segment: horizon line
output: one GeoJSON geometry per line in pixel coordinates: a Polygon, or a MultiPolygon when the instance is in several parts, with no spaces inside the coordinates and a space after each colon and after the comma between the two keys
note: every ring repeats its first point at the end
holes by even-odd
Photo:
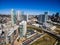
{"type": "MultiPolygon", "coordinates": [[[[16,11],[20,11],[20,13],[23,12],[23,14],[27,15],[25,14],[34,15],[44,14],[44,12],[48,12],[49,16],[50,15],[54,14],[58,12],[60,13],[59,11],[51,11],[47,10],[49,11],[45,10],[41,11],[43,10],[24,10],[18,9],[20,10],[17,9],[13,9],[17,12],[16,13],[18,12],[16,11]]],[[[4,10],[3,8],[1,11],[0,9],[0,14],[10,14],[11,10],[12,9],[8,10],[10,9],[5,10],[7,9],[4,10]]]]}

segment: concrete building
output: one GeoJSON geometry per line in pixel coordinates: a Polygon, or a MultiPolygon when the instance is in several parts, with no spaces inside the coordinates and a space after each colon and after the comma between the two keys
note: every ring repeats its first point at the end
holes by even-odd
{"type": "Polygon", "coordinates": [[[17,20],[20,21],[20,11],[18,11],[17,14],[17,20]]]}
{"type": "Polygon", "coordinates": [[[27,23],[28,21],[28,13],[27,15],[27,23]]]}
{"type": "Polygon", "coordinates": [[[13,28],[12,26],[8,32],[6,30],[6,44],[11,44],[9,45],[14,44],[14,40],[18,37],[18,27],[20,26],[15,25],[13,28]]]}
{"type": "Polygon", "coordinates": [[[49,30],[50,28],[50,31],[56,29],[56,26],[53,25],[49,23],[44,23],[43,26],[44,28],[49,30]]]}
{"type": "Polygon", "coordinates": [[[18,9],[17,14],[17,20],[18,22],[24,20],[25,20],[26,17],[25,16],[23,12],[24,11],[19,11],[18,9]]]}
{"type": "Polygon", "coordinates": [[[16,13],[14,9],[12,9],[11,11],[11,15],[12,27],[16,22],[16,13]]]}
{"type": "Polygon", "coordinates": [[[48,13],[46,11],[45,13],[38,16],[38,21],[41,23],[46,23],[46,22],[48,19],[48,13]]]}
{"type": "Polygon", "coordinates": [[[23,14],[19,11],[17,11],[17,21],[21,21],[22,15],[23,14]]]}
{"type": "Polygon", "coordinates": [[[0,45],[6,45],[5,35],[4,31],[0,30],[0,45]]]}
{"type": "Polygon", "coordinates": [[[19,32],[20,38],[21,38],[26,35],[27,29],[26,25],[27,25],[26,21],[22,21],[19,25],[19,32]]]}
{"type": "Polygon", "coordinates": [[[12,22],[9,22],[1,25],[3,25],[3,28],[1,28],[0,33],[0,45],[12,45],[14,41],[18,36],[18,28],[19,26],[18,25],[14,25],[14,27],[9,24],[12,22]]]}

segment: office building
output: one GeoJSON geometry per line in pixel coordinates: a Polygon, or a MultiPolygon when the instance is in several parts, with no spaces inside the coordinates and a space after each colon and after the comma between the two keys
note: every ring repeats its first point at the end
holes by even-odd
{"type": "Polygon", "coordinates": [[[44,13],[45,17],[45,23],[48,19],[48,12],[46,12],[44,13]]]}
{"type": "Polygon", "coordinates": [[[38,21],[41,23],[46,23],[46,22],[48,19],[48,13],[46,11],[45,13],[38,16],[38,21]]]}
{"type": "Polygon", "coordinates": [[[17,13],[17,21],[22,21],[24,17],[24,13],[23,12],[18,10],[17,13]]]}
{"type": "Polygon", "coordinates": [[[27,15],[27,23],[28,21],[28,13],[27,15]]]}
{"type": "Polygon", "coordinates": [[[27,29],[26,25],[26,21],[22,21],[19,25],[19,32],[20,38],[21,38],[26,35],[27,29]]]}
{"type": "Polygon", "coordinates": [[[16,13],[14,9],[12,9],[11,11],[11,15],[12,27],[16,22],[16,13]]]}
{"type": "Polygon", "coordinates": [[[17,21],[21,21],[21,12],[19,11],[17,11],[17,21]]]}

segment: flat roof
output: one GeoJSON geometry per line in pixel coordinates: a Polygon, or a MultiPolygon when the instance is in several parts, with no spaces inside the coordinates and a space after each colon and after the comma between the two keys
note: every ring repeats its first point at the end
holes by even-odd
{"type": "Polygon", "coordinates": [[[10,36],[14,31],[15,30],[11,30],[8,32],[8,36],[10,36]]]}
{"type": "Polygon", "coordinates": [[[2,32],[2,30],[0,30],[0,35],[2,32]]]}

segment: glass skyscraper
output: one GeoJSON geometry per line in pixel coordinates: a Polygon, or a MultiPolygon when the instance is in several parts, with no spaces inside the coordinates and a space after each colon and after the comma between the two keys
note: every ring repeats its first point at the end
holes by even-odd
{"type": "Polygon", "coordinates": [[[16,14],[15,10],[12,9],[11,12],[11,16],[12,24],[13,26],[16,22],[16,14]]]}
{"type": "Polygon", "coordinates": [[[38,16],[38,21],[41,23],[45,23],[48,19],[48,13],[46,11],[45,13],[38,16]]]}
{"type": "Polygon", "coordinates": [[[21,38],[26,35],[27,28],[26,30],[27,27],[26,26],[26,21],[22,21],[19,25],[19,34],[20,38],[21,38]]]}

